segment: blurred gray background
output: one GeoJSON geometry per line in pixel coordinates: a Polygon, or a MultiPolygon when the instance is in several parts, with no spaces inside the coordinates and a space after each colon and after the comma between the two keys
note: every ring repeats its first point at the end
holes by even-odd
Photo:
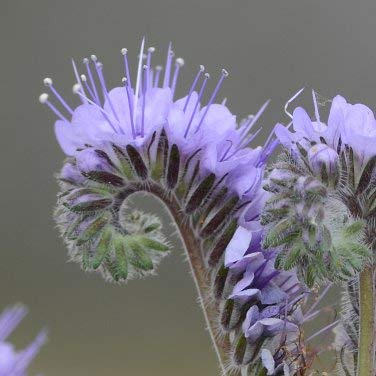
{"type": "MultiPolygon", "coordinates": [[[[77,265],[66,262],[66,251],[51,218],[58,188],[53,175],[61,166],[63,155],[54,138],[53,124],[54,116],[38,103],[38,96],[44,89],[40,81],[46,76],[53,76],[56,84],[73,104],[71,89],[73,82],[70,57],[80,59],[94,52],[102,58],[109,83],[118,85],[123,74],[119,49],[127,47],[134,64],[142,35],[147,36],[147,44],[159,48],[154,61],[163,62],[168,41],[173,41],[175,52],[186,60],[178,93],[183,94],[199,64],[204,64],[214,76],[224,67],[231,73],[220,93],[228,98],[229,108],[241,118],[256,110],[268,98],[273,99],[269,109],[262,119],[263,133],[259,140],[265,139],[276,121],[287,121],[282,109],[285,101],[302,86],[313,87],[327,98],[341,92],[354,102],[359,101],[374,106],[376,80],[375,1],[333,0],[231,0],[63,0],[1,0],[0,7],[1,72],[0,77],[1,176],[0,217],[0,309],[13,302],[21,301],[29,306],[31,313],[13,337],[17,346],[24,346],[43,325],[49,328],[51,340],[32,367],[31,376],[41,371],[47,376],[92,376],[107,375],[166,376],[217,375],[216,363],[197,302],[193,284],[178,240],[174,238],[174,252],[160,267],[158,277],[132,282],[121,288],[104,283],[100,276],[83,274],[77,265]]],[[[151,202],[144,205],[152,211],[156,204],[151,202]]],[[[166,234],[173,230],[166,222],[166,234]]]]}

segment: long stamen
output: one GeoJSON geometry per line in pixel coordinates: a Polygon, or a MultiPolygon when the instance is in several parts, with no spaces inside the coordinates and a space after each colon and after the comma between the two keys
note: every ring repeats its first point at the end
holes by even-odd
{"type": "Polygon", "coordinates": [[[84,58],[83,61],[83,62],[86,67],[87,74],[91,85],[93,94],[94,94],[93,99],[99,106],[100,104],[100,102],[96,86],[91,69],[90,64],[90,62],[88,58],[84,58]]]}
{"type": "Polygon", "coordinates": [[[319,124],[321,124],[319,112],[318,107],[317,101],[316,94],[314,90],[312,90],[312,94],[314,105],[315,114],[316,120],[319,124]]]}
{"type": "Polygon", "coordinates": [[[127,79],[127,85],[130,87],[132,87],[131,80],[131,78],[129,66],[127,55],[128,51],[126,48],[122,48],[121,51],[121,52],[124,57],[125,74],[127,79]]]}
{"type": "Polygon", "coordinates": [[[146,63],[148,71],[147,78],[147,88],[150,88],[152,82],[151,75],[151,57],[154,52],[155,52],[155,48],[153,47],[149,47],[148,50],[147,57],[147,61],[146,63]]]}
{"type": "Polygon", "coordinates": [[[199,79],[201,75],[205,70],[205,67],[202,65],[200,65],[199,70],[194,79],[188,94],[183,110],[185,112],[186,110],[192,94],[195,89],[199,79]]]}
{"type": "Polygon", "coordinates": [[[133,139],[137,138],[136,137],[135,126],[134,127],[133,116],[133,102],[131,98],[131,93],[130,91],[131,89],[129,85],[127,85],[127,79],[125,78],[123,78],[123,82],[125,85],[125,87],[127,95],[128,104],[130,121],[132,134],[133,139]]]}
{"type": "MultiPolygon", "coordinates": [[[[85,97],[88,102],[100,110],[102,114],[111,127],[115,133],[118,133],[116,128],[110,119],[110,117],[109,115],[103,108],[93,101],[86,97],[85,97]]],[[[73,93],[79,95],[79,96],[83,96],[80,89],[79,84],[75,84],[72,89],[73,93]]]]}
{"type": "MultiPolygon", "coordinates": [[[[136,115],[138,104],[138,100],[140,87],[142,70],[142,66],[144,50],[145,38],[143,38],[142,41],[140,49],[139,60],[138,64],[137,77],[135,92],[134,102],[133,121],[135,125],[136,123],[136,115]]],[[[136,128],[136,132],[137,134],[137,130],[136,128]]]]}
{"type": "Polygon", "coordinates": [[[175,92],[177,81],[179,74],[180,69],[184,64],[184,60],[181,58],[177,58],[176,61],[175,65],[175,69],[172,82],[171,90],[172,94],[172,98],[174,98],[174,94],[175,92]]]}
{"type": "MultiPolygon", "coordinates": [[[[92,100],[95,101],[95,97],[94,94],[89,85],[87,82],[87,78],[86,75],[82,74],[80,78],[81,78],[81,82],[83,82],[83,84],[85,87],[89,95],[90,97],[91,95],[92,100]]],[[[83,95],[85,95],[85,93],[83,90],[83,95]]]]}
{"type": "Polygon", "coordinates": [[[228,153],[231,149],[233,145],[233,142],[230,140],[226,140],[226,142],[229,142],[229,146],[228,147],[224,153],[221,159],[220,160],[221,162],[224,161],[228,153]]]}
{"type": "Polygon", "coordinates": [[[253,126],[258,120],[263,113],[270,102],[270,100],[269,100],[265,102],[256,114],[256,115],[252,117],[248,123],[244,125],[243,131],[241,133],[242,137],[241,140],[243,140],[252,128],[253,126]]]}
{"type": "Polygon", "coordinates": [[[66,122],[69,123],[68,119],[49,101],[48,98],[49,97],[47,93],[42,93],[39,98],[39,102],[42,104],[46,104],[55,114],[61,120],[66,122]]]}
{"type": "Polygon", "coordinates": [[[155,70],[156,74],[155,72],[154,82],[153,86],[155,87],[159,87],[159,85],[160,75],[163,68],[163,67],[159,65],[155,67],[155,70]]]}
{"type": "Polygon", "coordinates": [[[61,96],[54,87],[52,79],[47,77],[43,81],[44,85],[50,89],[51,91],[60,102],[67,111],[72,115],[73,115],[73,111],[71,108],[61,96]]]}
{"type": "Polygon", "coordinates": [[[102,90],[110,106],[112,112],[117,122],[120,122],[119,118],[116,112],[112,101],[107,89],[107,87],[103,72],[103,67],[102,63],[98,62],[95,65],[97,74],[101,85],[102,86],[102,90]]]}
{"type": "Polygon", "coordinates": [[[220,78],[215,88],[211,97],[204,113],[196,129],[196,133],[198,132],[208,112],[211,105],[215,99],[216,96],[221,86],[224,79],[228,76],[228,72],[224,69],[222,69],[221,77],[220,78]]]}
{"type": "MultiPolygon", "coordinates": [[[[73,58],[71,60],[73,68],[74,73],[77,83],[81,85],[81,89],[83,94],[85,95],[84,89],[81,82],[77,67],[75,62],[73,58]]],[[[85,104],[87,103],[87,101],[81,97],[80,98],[82,103],[85,104]]]]}
{"type": "Polygon", "coordinates": [[[144,137],[145,116],[145,111],[147,84],[148,70],[148,66],[145,66],[143,67],[144,71],[143,89],[142,98],[142,114],[141,133],[141,137],[144,137]]]}
{"type": "Polygon", "coordinates": [[[163,84],[163,88],[165,88],[169,86],[170,80],[170,74],[172,58],[173,58],[174,54],[171,48],[172,47],[172,43],[170,41],[168,49],[166,62],[164,79],[163,84]]]}
{"type": "Polygon", "coordinates": [[[305,340],[305,343],[307,343],[309,342],[316,337],[322,334],[336,326],[340,321],[341,320],[337,320],[332,323],[326,326],[317,332],[315,333],[305,340]]]}
{"type": "Polygon", "coordinates": [[[284,110],[287,115],[292,119],[293,118],[292,114],[288,111],[288,107],[290,103],[294,101],[304,90],[305,88],[303,87],[287,101],[284,107],[284,110]]]}
{"type": "Polygon", "coordinates": [[[198,96],[194,109],[192,112],[191,117],[185,132],[184,137],[186,138],[189,132],[194,116],[200,103],[200,101],[203,95],[207,82],[210,77],[209,73],[207,73],[203,76],[205,76],[203,83],[198,96]]]}

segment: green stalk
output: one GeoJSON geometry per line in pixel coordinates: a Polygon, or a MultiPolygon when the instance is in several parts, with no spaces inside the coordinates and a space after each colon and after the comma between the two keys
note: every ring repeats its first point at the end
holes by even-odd
{"type": "Polygon", "coordinates": [[[376,331],[375,324],[375,308],[376,304],[375,287],[375,266],[369,266],[360,274],[359,281],[359,305],[360,309],[359,320],[359,332],[358,355],[358,367],[357,376],[374,376],[376,331]]]}

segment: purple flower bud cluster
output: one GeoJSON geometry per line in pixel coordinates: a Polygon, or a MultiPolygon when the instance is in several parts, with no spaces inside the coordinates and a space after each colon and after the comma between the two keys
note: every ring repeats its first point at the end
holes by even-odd
{"type": "Polygon", "coordinates": [[[15,305],[4,310],[0,317],[0,376],[26,376],[29,366],[38,353],[40,349],[45,343],[47,339],[47,336],[45,331],[40,332],[33,342],[24,349],[20,351],[16,351],[13,345],[9,342],[7,340],[10,335],[26,315],[28,310],[22,305],[15,305]]]}
{"type": "Polygon", "coordinates": [[[323,164],[329,173],[333,174],[336,171],[339,157],[338,155],[346,145],[352,149],[357,158],[357,162],[360,166],[366,164],[370,158],[376,155],[376,122],[374,114],[371,109],[362,104],[349,104],[342,96],[338,95],[333,98],[327,123],[322,122],[320,118],[315,96],[314,95],[316,119],[312,120],[304,109],[299,107],[294,110],[292,118],[293,132],[281,124],[277,124],[275,131],[277,137],[283,146],[298,154],[297,144],[304,148],[308,154],[308,158],[313,171],[319,172],[323,164]]]}

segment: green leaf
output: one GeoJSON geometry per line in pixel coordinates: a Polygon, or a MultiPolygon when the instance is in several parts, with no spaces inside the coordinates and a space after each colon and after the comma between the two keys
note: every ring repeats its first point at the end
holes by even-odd
{"type": "Polygon", "coordinates": [[[364,224],[363,221],[359,220],[351,224],[352,225],[347,226],[343,229],[343,233],[344,237],[348,238],[360,235],[364,228],[364,224]]]}
{"type": "Polygon", "coordinates": [[[116,273],[119,279],[126,279],[128,275],[128,263],[127,252],[124,240],[120,237],[116,237],[114,240],[114,245],[116,260],[116,267],[117,273],[116,273]]]}
{"type": "Polygon", "coordinates": [[[139,236],[138,238],[137,236],[137,241],[144,247],[152,250],[161,252],[165,252],[169,250],[169,247],[161,242],[155,240],[147,237],[139,236]]]}
{"type": "Polygon", "coordinates": [[[141,245],[136,241],[129,239],[126,244],[131,250],[132,251],[130,259],[131,264],[136,268],[145,271],[149,271],[153,269],[153,263],[151,258],[141,245]]]}
{"type": "Polygon", "coordinates": [[[112,239],[112,230],[108,228],[108,229],[104,230],[100,238],[96,247],[94,259],[93,257],[93,268],[96,269],[100,266],[102,262],[105,258],[108,253],[110,252],[112,239]]]}
{"type": "Polygon", "coordinates": [[[94,240],[95,237],[98,236],[101,231],[107,224],[109,220],[109,216],[107,213],[96,218],[91,222],[88,225],[81,233],[78,237],[76,241],[76,245],[79,246],[90,240],[94,240]]]}

